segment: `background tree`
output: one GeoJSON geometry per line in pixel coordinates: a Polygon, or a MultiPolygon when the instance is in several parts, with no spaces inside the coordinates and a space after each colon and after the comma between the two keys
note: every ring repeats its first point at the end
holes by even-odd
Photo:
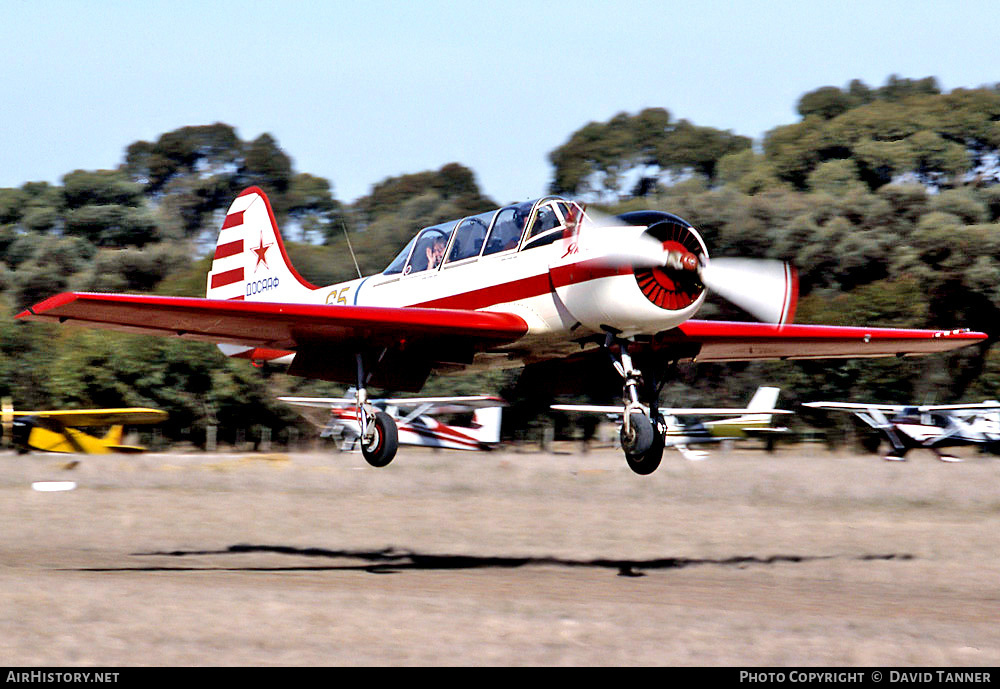
{"type": "Polygon", "coordinates": [[[623,192],[622,184],[627,180],[632,180],[632,195],[644,196],[652,192],[665,175],[699,174],[714,182],[718,161],[724,156],[751,148],[751,139],[711,128],[696,126],[686,120],[673,122],[669,112],[661,108],[648,108],[633,116],[625,113],[618,114],[605,123],[589,123],[572,134],[569,140],[551,153],[549,157],[555,169],[550,191],[557,194],[586,194],[609,195],[616,200],[623,192]]]}

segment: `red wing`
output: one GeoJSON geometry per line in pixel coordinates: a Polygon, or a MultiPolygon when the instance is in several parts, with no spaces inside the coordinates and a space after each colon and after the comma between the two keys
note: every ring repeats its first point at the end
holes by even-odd
{"type": "Polygon", "coordinates": [[[54,322],[70,322],[122,331],[158,335],[173,335],[188,339],[274,349],[295,350],[311,344],[362,341],[369,347],[395,345],[407,341],[460,339],[482,349],[515,341],[528,331],[522,318],[511,314],[465,310],[293,304],[173,297],[85,293],[64,293],[44,301],[17,315],[19,319],[54,322]]]}
{"type": "Polygon", "coordinates": [[[884,356],[933,353],[959,348],[986,339],[986,334],[964,330],[941,331],[929,330],[809,325],[782,325],[690,320],[676,328],[659,334],[652,339],[653,352],[674,350],[685,354],[681,358],[693,358],[698,361],[740,361],[760,359],[792,359],[884,356]]]}

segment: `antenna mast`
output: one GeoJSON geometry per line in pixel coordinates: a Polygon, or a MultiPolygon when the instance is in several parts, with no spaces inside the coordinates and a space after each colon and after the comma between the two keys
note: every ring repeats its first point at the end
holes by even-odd
{"type": "Polygon", "coordinates": [[[348,247],[356,268],[359,278],[363,277],[361,272],[355,255],[351,243],[346,225],[342,221],[342,227],[345,233],[345,237],[347,241],[348,247]]]}

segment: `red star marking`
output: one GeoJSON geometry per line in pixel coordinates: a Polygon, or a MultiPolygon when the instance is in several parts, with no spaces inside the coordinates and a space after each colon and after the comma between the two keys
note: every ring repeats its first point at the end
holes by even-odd
{"type": "Polygon", "coordinates": [[[255,273],[261,262],[268,268],[265,255],[267,250],[272,244],[263,245],[263,237],[261,233],[261,237],[259,246],[255,248],[251,248],[251,251],[257,255],[257,262],[255,266],[255,273]]]}

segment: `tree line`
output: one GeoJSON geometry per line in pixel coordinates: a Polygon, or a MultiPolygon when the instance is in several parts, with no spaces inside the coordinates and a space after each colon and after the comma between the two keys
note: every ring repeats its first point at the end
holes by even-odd
{"type": "MultiPolygon", "coordinates": [[[[817,398],[896,402],[943,402],[996,397],[1000,369],[991,348],[1000,311],[1000,86],[942,91],[935,79],[891,78],[875,89],[856,79],[843,87],[824,86],[801,96],[797,108],[801,120],[772,129],[757,143],[728,131],[698,126],[659,107],[584,125],[551,151],[551,192],[578,198],[609,214],[649,207],[678,214],[700,230],[712,254],[787,259],[799,269],[801,293],[797,322],[943,328],[970,327],[991,334],[987,345],[919,359],[684,366],[662,395],[664,404],[741,404],[758,384],[782,385],[785,405],[817,398]]],[[[36,182],[0,191],[0,294],[5,305],[0,344],[0,394],[12,396],[18,408],[144,405],[168,410],[165,438],[201,443],[206,426],[217,425],[224,441],[257,426],[277,429],[279,440],[300,422],[273,399],[277,394],[336,394],[343,390],[328,383],[293,378],[226,359],[211,345],[17,323],[11,316],[22,308],[63,290],[126,291],[202,296],[211,248],[226,208],[241,189],[254,184],[268,192],[296,269],[316,285],[356,277],[347,236],[363,273],[379,272],[420,227],[499,206],[480,189],[473,171],[459,163],[381,180],[367,195],[349,203],[337,200],[329,180],[295,170],[291,158],[269,134],[244,142],[231,125],[185,127],[128,146],[118,169],[67,172],[60,185],[36,182]]],[[[431,392],[500,392],[516,398],[515,373],[432,380],[431,392]]],[[[523,404],[507,414],[510,434],[545,423],[539,405],[523,404]]],[[[701,315],[713,318],[745,318],[728,304],[712,300],[701,315]]]]}

